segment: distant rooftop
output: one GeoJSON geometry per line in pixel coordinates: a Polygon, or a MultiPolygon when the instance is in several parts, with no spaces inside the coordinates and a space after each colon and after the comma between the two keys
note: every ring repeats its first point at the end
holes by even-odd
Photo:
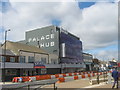
{"type": "MultiPolygon", "coordinates": [[[[6,51],[6,55],[15,56],[15,54],[11,51],[7,49],[6,51]]],[[[4,55],[4,49],[1,49],[0,47],[0,55],[4,55]]]]}

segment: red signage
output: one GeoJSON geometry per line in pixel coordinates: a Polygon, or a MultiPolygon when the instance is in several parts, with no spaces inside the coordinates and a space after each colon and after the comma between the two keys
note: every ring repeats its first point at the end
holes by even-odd
{"type": "Polygon", "coordinates": [[[47,68],[44,66],[34,66],[34,68],[47,68]]]}
{"type": "Polygon", "coordinates": [[[118,63],[118,67],[120,67],[120,63],[118,63]]]}
{"type": "Polygon", "coordinates": [[[45,65],[40,62],[35,62],[34,64],[34,68],[46,68],[45,65]]]}

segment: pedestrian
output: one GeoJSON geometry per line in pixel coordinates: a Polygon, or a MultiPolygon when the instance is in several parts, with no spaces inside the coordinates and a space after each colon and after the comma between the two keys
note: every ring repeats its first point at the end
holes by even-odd
{"type": "Polygon", "coordinates": [[[116,88],[118,88],[118,73],[117,68],[114,68],[113,73],[112,71],[112,76],[114,80],[114,82],[112,88],[112,90],[115,86],[115,83],[116,85],[117,83],[116,88]]]}

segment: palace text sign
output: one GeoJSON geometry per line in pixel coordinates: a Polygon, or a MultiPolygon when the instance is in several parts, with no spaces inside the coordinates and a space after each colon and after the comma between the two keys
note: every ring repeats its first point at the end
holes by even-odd
{"type": "MultiPolygon", "coordinates": [[[[36,37],[30,38],[29,37],[28,42],[35,42],[47,40],[54,39],[54,34],[49,34],[51,35],[45,35],[40,37],[36,37]]],[[[51,42],[39,43],[40,47],[51,47],[55,45],[55,43],[56,42],[52,41],[51,42]]]]}

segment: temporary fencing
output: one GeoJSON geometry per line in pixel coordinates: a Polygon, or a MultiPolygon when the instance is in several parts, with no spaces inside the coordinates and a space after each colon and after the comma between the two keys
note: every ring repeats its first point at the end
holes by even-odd
{"type": "MultiPolygon", "coordinates": [[[[79,75],[75,76],[67,77],[58,78],[58,82],[61,83],[62,82],[66,82],[76,80],[85,78],[92,77],[99,75],[103,75],[104,73],[105,72],[101,72],[99,73],[86,73],[79,75]]],[[[107,73],[106,71],[105,73],[107,73]]]]}
{"type": "MultiPolygon", "coordinates": [[[[68,73],[64,74],[66,73],[62,74],[48,75],[43,75],[29,76],[15,77],[13,78],[12,82],[19,82],[21,78],[22,80],[22,82],[33,81],[41,80],[52,79],[59,78],[57,79],[61,81],[60,82],[66,81],[64,80],[69,76],[74,76],[72,78],[76,80],[82,78],[84,78],[94,76],[98,74],[99,73],[88,72],[80,72],[78,73],[68,73]]],[[[102,73],[103,72],[100,73],[101,75],[102,73]]]]}

